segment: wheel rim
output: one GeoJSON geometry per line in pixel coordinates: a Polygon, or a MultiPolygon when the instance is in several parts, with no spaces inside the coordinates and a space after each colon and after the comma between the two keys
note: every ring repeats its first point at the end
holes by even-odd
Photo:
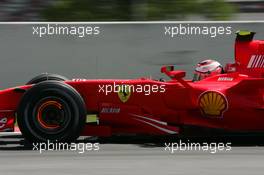
{"type": "Polygon", "coordinates": [[[36,118],[35,123],[34,121],[36,127],[40,130],[45,133],[56,134],[60,132],[66,128],[70,122],[69,109],[66,103],[61,99],[59,99],[50,97],[42,100],[37,104],[34,110],[35,111],[34,113],[36,118]]]}

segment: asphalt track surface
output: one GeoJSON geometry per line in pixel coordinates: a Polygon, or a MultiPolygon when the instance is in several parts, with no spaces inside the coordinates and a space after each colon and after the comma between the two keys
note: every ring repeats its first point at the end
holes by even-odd
{"type": "Polygon", "coordinates": [[[6,137],[2,135],[0,145],[0,166],[1,174],[16,174],[25,175],[32,174],[36,175],[57,174],[111,174],[115,175],[132,174],[182,174],[202,174],[206,175],[217,174],[252,174],[263,174],[264,168],[263,164],[264,158],[264,147],[258,144],[253,144],[248,146],[238,145],[232,146],[232,150],[227,152],[218,152],[214,154],[204,151],[177,151],[172,154],[165,150],[164,143],[158,141],[152,138],[143,140],[134,140],[130,137],[109,139],[103,142],[95,139],[87,140],[81,140],[82,143],[89,143],[100,142],[100,151],[87,151],[81,155],[75,151],[46,151],[40,154],[40,151],[32,151],[32,148],[24,147],[18,144],[24,140],[19,136],[14,138],[10,136],[6,137]]]}

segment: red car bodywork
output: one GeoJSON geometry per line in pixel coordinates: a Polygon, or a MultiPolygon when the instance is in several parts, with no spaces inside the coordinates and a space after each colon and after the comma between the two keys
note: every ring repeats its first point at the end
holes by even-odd
{"type": "MultiPolygon", "coordinates": [[[[264,40],[241,41],[237,40],[235,44],[235,64],[227,64],[225,73],[194,82],[182,79],[185,73],[181,71],[169,71],[165,67],[161,70],[172,79],[166,82],[143,78],[131,80],[86,80],[80,79],[65,82],[73,87],[80,93],[84,100],[89,114],[96,114],[99,121],[95,124],[87,124],[83,131],[83,135],[109,136],[113,134],[177,134],[181,133],[181,127],[186,125],[210,128],[223,129],[227,131],[259,131],[264,132],[264,40]],[[122,100],[116,91],[107,94],[99,91],[101,86],[114,85],[138,85],[165,86],[165,92],[151,93],[147,95],[142,92],[131,92],[126,100],[122,100]]],[[[26,85],[18,87],[7,89],[0,92],[0,131],[14,131],[15,114],[22,96],[21,89],[27,90],[34,85],[26,85]]]]}

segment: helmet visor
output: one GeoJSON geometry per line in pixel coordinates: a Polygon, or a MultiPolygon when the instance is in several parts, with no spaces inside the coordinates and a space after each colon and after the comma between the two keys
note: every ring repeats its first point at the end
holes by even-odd
{"type": "Polygon", "coordinates": [[[193,81],[198,81],[202,80],[207,77],[209,76],[209,72],[205,73],[195,72],[193,77],[193,81]]]}

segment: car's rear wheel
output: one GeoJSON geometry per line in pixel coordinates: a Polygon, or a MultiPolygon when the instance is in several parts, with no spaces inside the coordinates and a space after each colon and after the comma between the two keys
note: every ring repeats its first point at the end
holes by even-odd
{"type": "Polygon", "coordinates": [[[76,140],[79,136],[85,124],[86,110],[84,102],[81,96],[75,89],[68,85],[64,83],[53,81],[48,81],[37,84],[27,91],[24,95],[20,103],[17,113],[17,119],[19,127],[23,135],[28,141],[33,142],[46,142],[47,140],[51,141],[62,142],[71,142],[76,140]]]}
{"type": "Polygon", "coordinates": [[[69,79],[65,77],[60,75],[47,73],[42,73],[44,74],[41,74],[33,78],[25,84],[27,85],[32,84],[36,84],[41,82],[50,80],[59,81],[65,81],[69,79]]]}

